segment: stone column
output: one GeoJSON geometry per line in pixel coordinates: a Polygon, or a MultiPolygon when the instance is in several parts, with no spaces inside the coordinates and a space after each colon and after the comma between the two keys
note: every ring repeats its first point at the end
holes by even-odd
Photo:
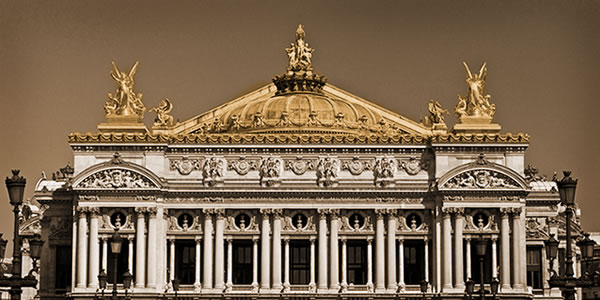
{"type": "Polygon", "coordinates": [[[87,254],[88,250],[87,248],[88,244],[87,227],[87,217],[88,207],[77,207],[78,217],[78,236],[77,259],[77,279],[76,288],[85,288],[87,285],[87,266],[88,258],[87,254]]]}
{"type": "Polygon", "coordinates": [[[73,291],[76,287],[78,276],[78,271],[79,265],[77,264],[78,248],[79,243],[78,238],[78,220],[79,208],[75,207],[73,211],[72,222],[72,257],[71,284],[70,286],[73,291]]]}
{"type": "Polygon", "coordinates": [[[216,215],[215,240],[215,244],[214,248],[215,252],[215,272],[214,276],[215,282],[214,288],[221,293],[225,287],[224,276],[224,237],[224,213],[225,213],[224,209],[215,209],[216,215]]]}
{"type": "Polygon", "coordinates": [[[464,208],[455,208],[454,211],[455,215],[454,244],[454,260],[455,264],[454,268],[455,272],[454,276],[455,278],[455,288],[461,290],[465,289],[464,281],[463,254],[463,239],[464,217],[464,208]]]}
{"type": "Polygon", "coordinates": [[[431,286],[435,293],[441,293],[442,289],[442,231],[441,227],[442,219],[442,213],[441,208],[434,210],[435,216],[434,245],[434,251],[433,249],[434,257],[434,263],[433,265],[434,277],[435,275],[434,282],[436,284],[431,286]]]}
{"type": "Polygon", "coordinates": [[[203,239],[204,241],[203,264],[203,289],[207,289],[209,290],[213,288],[212,274],[213,268],[213,238],[212,234],[213,230],[212,219],[212,214],[215,209],[204,209],[204,235],[203,239]]]}
{"type": "Polygon", "coordinates": [[[159,236],[159,232],[157,226],[157,207],[151,207],[147,209],[148,213],[148,248],[146,264],[147,264],[147,286],[153,289],[157,288],[157,273],[159,269],[155,260],[159,258],[159,246],[158,242],[159,236]]]}
{"type": "Polygon", "coordinates": [[[505,292],[511,289],[510,274],[510,270],[511,266],[510,261],[510,235],[509,218],[510,208],[500,208],[501,220],[501,228],[500,232],[501,234],[500,238],[501,254],[501,290],[505,292]]]}
{"type": "Polygon", "coordinates": [[[342,260],[341,273],[341,288],[343,292],[347,291],[348,282],[347,284],[347,241],[345,237],[341,238],[342,244],[342,257],[341,262],[342,260]]]}
{"type": "Polygon", "coordinates": [[[282,263],[281,242],[281,225],[282,209],[273,209],[273,225],[272,256],[273,260],[272,273],[272,280],[273,284],[272,288],[279,293],[282,289],[281,270],[282,263]]]}
{"type": "Polygon", "coordinates": [[[518,290],[522,290],[523,288],[522,280],[520,272],[519,267],[524,261],[520,254],[521,249],[520,224],[520,218],[521,208],[512,208],[513,226],[513,262],[513,278],[514,282],[513,285],[513,289],[518,290]]]}
{"type": "Polygon", "coordinates": [[[175,239],[170,237],[169,242],[169,282],[172,282],[173,279],[175,279],[175,239]]]}
{"type": "Polygon", "coordinates": [[[89,242],[89,287],[94,289],[98,288],[98,282],[99,266],[100,260],[98,230],[99,226],[98,219],[100,211],[99,208],[90,208],[90,219],[89,242]]]}
{"type": "Polygon", "coordinates": [[[492,238],[492,278],[497,278],[497,238],[498,237],[494,236],[492,238]]]}
{"type": "Polygon", "coordinates": [[[271,271],[270,264],[271,257],[270,252],[270,221],[269,219],[270,209],[261,209],[262,218],[261,235],[261,279],[260,286],[261,292],[268,292],[270,288],[270,280],[271,276],[270,271],[271,271]]]}
{"type": "Polygon", "coordinates": [[[471,238],[470,236],[465,238],[466,244],[466,251],[465,249],[466,255],[466,278],[468,279],[472,279],[471,270],[472,269],[471,262],[471,238]]]}
{"type": "Polygon", "coordinates": [[[339,227],[338,224],[339,210],[331,210],[330,219],[330,261],[330,289],[337,291],[339,290],[339,248],[338,231],[339,227]]]}
{"type": "Polygon", "coordinates": [[[251,286],[252,284],[252,292],[258,292],[258,237],[253,237],[253,280],[251,286]]]}
{"type": "Polygon", "coordinates": [[[143,207],[138,207],[134,209],[137,214],[136,239],[136,249],[135,286],[137,288],[145,288],[145,267],[146,263],[145,250],[145,214],[147,209],[143,207]]]}
{"type": "MultiPolygon", "coordinates": [[[[284,254],[285,258],[284,263],[284,285],[283,283],[284,288],[284,292],[289,292],[290,288],[290,258],[289,237],[284,238],[284,254]]],[[[312,269],[312,265],[311,263],[311,267],[312,269]]]]}
{"type": "Polygon", "coordinates": [[[232,274],[233,270],[232,266],[233,260],[232,255],[233,257],[233,252],[232,237],[228,237],[227,240],[228,244],[227,251],[227,274],[226,291],[231,292],[233,284],[232,279],[232,274]]]}
{"type": "Polygon", "coordinates": [[[367,287],[369,292],[373,292],[373,277],[372,279],[373,274],[373,270],[372,251],[372,237],[367,237],[367,287]]]}
{"type": "Polygon", "coordinates": [[[387,286],[388,291],[392,292],[396,292],[398,288],[397,278],[396,275],[397,270],[396,257],[396,230],[397,222],[396,224],[397,211],[392,209],[387,211],[388,215],[387,246],[387,286]]]}
{"type": "Polygon", "coordinates": [[[453,289],[452,282],[452,253],[451,249],[452,245],[451,234],[452,229],[451,226],[451,217],[450,210],[444,207],[443,212],[443,230],[442,228],[443,236],[443,288],[442,286],[443,291],[447,291],[453,289]]]}
{"type": "Polygon", "coordinates": [[[316,290],[316,286],[315,277],[316,279],[315,272],[316,274],[315,267],[316,269],[315,262],[315,238],[311,236],[310,241],[310,278],[309,287],[311,292],[315,292],[316,290]]]}
{"type": "MultiPolygon", "coordinates": [[[[429,282],[431,284],[429,277],[429,246],[428,248],[429,242],[426,236],[424,240],[424,265],[425,273],[424,275],[425,281],[429,282]]],[[[403,257],[399,258],[403,260],[403,257]]],[[[403,271],[402,274],[404,273],[403,271]]]]}
{"type": "Polygon", "coordinates": [[[201,283],[200,279],[201,273],[201,239],[200,237],[196,237],[195,242],[196,242],[195,249],[195,277],[194,288],[197,293],[201,290],[201,283]]]}
{"type": "Polygon", "coordinates": [[[108,259],[108,241],[107,243],[108,237],[102,237],[102,271],[103,269],[105,273],[109,271],[107,271],[108,259]]]}
{"type": "MultiPolygon", "coordinates": [[[[405,269],[404,262],[404,240],[403,238],[399,239],[398,255],[399,259],[398,263],[399,273],[399,280],[398,285],[401,289],[403,292],[405,289],[405,282],[404,273],[405,269]]],[[[394,269],[396,269],[395,266],[394,269]]]]}
{"type": "Polygon", "coordinates": [[[133,243],[134,238],[133,236],[129,236],[128,239],[128,270],[131,274],[133,271],[133,258],[134,254],[133,243]]]}
{"type": "Polygon", "coordinates": [[[376,272],[375,281],[375,292],[380,293],[385,292],[385,251],[384,234],[385,230],[384,225],[385,210],[381,209],[376,209],[375,212],[377,214],[376,227],[376,238],[375,242],[376,252],[375,254],[376,258],[376,263],[375,268],[376,272]]]}
{"type": "Polygon", "coordinates": [[[319,209],[319,233],[318,241],[319,243],[318,247],[319,257],[319,267],[318,272],[319,276],[318,281],[318,289],[321,291],[325,291],[328,289],[327,280],[327,243],[327,214],[326,210],[319,209]]]}

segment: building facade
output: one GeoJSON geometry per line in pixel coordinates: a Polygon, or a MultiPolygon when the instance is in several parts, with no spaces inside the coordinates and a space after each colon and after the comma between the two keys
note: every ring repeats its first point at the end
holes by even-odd
{"type": "Polygon", "coordinates": [[[428,282],[427,295],[462,299],[467,278],[487,285],[496,277],[500,282],[499,294],[504,298],[560,298],[560,291],[548,288],[549,266],[543,243],[554,233],[562,239],[559,197],[554,183],[538,176],[534,168],[524,166],[529,135],[504,133],[492,120],[496,108],[485,91],[486,65],[473,74],[466,64],[468,90],[465,96],[459,96],[456,112],[460,120],[449,130],[443,118],[448,112],[433,100],[429,103],[430,115],[418,123],[327,83],[326,78],[312,71],[312,53],[301,25],[291,46],[286,49],[290,61],[286,72],[263,87],[185,121],[175,123],[170,113],[173,104],[167,99],[151,110],[158,115],[151,130],[143,124],[144,106],[141,95],[133,89],[137,62],[129,72],[120,71],[115,64],[112,74],[118,86],[105,103],[106,122],[97,125],[99,133],[72,133],[68,139],[74,154],[74,164],[49,178],[42,178],[36,186],[35,201],[43,207],[41,230],[44,245],[39,296],[46,299],[68,296],[82,300],[100,294],[98,276],[104,270],[109,276],[109,290],[116,279],[120,293],[124,293],[122,274],[128,271],[135,277],[128,294],[137,300],[174,296],[173,279],[180,281],[178,295],[199,298],[303,297],[307,299],[349,298],[356,297],[383,299],[420,296],[420,282],[428,282]],[[109,245],[116,229],[124,239],[121,254],[113,260],[109,245]],[[486,244],[485,256],[476,256],[474,242],[483,239],[486,244]]]}

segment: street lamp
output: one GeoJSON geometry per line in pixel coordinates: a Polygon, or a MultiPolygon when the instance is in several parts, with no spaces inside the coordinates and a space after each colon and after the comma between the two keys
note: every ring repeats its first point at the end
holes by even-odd
{"type": "MultiPolygon", "coordinates": [[[[21,299],[22,287],[36,287],[38,282],[30,272],[31,276],[22,277],[21,267],[22,255],[21,251],[22,245],[22,241],[19,234],[19,218],[20,206],[23,201],[24,191],[26,183],[26,179],[19,175],[20,170],[12,170],[12,177],[6,177],[5,182],[9,196],[9,201],[13,208],[14,220],[13,239],[12,277],[7,277],[0,273],[0,287],[10,287],[9,291],[11,299],[21,299]]],[[[32,254],[34,261],[39,259],[42,244],[35,244],[29,249],[37,252],[32,254]]],[[[7,240],[2,239],[0,235],[0,253],[3,259],[7,244],[7,240]]]]}
{"type": "MultiPolygon", "coordinates": [[[[590,287],[595,285],[593,278],[587,273],[578,278],[574,277],[572,248],[571,225],[571,220],[573,213],[573,207],[575,204],[575,196],[577,180],[570,177],[571,171],[563,171],[563,179],[555,181],[558,187],[561,202],[565,207],[566,229],[565,227],[566,237],[566,250],[565,273],[560,275],[554,275],[548,280],[550,287],[558,287],[562,289],[564,300],[575,300],[575,287],[590,287]]],[[[596,243],[587,236],[577,245],[581,247],[582,258],[587,259],[593,256],[593,247],[596,243]]],[[[550,260],[552,269],[553,262],[557,255],[558,246],[559,242],[552,236],[546,242],[548,257],[550,260]]]]}
{"type": "Polygon", "coordinates": [[[118,255],[120,254],[122,246],[122,239],[118,232],[119,228],[115,228],[115,231],[113,235],[110,243],[111,245],[111,251],[113,255],[114,266],[113,275],[113,291],[112,296],[113,300],[118,300],[117,293],[117,279],[118,255]]]}
{"type": "Polygon", "coordinates": [[[28,276],[29,277],[35,276],[31,273],[34,272],[38,272],[38,260],[39,260],[41,256],[41,252],[44,241],[36,237],[36,238],[31,239],[29,240],[30,252],[30,257],[32,258],[33,262],[33,267],[31,271],[28,276]]]}

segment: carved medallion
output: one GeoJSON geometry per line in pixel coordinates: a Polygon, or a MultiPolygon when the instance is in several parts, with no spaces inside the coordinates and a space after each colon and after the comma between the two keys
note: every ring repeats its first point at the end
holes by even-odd
{"type": "Polygon", "coordinates": [[[356,156],[350,161],[344,161],[342,168],[343,170],[347,170],[353,175],[358,175],[362,174],[363,171],[372,169],[371,168],[371,164],[370,166],[369,162],[364,162],[360,160],[358,156],[356,156]]]}
{"type": "Polygon", "coordinates": [[[414,157],[409,158],[411,159],[401,161],[401,162],[398,169],[403,170],[409,175],[415,175],[419,173],[422,169],[422,163],[414,157]]]}
{"type": "Polygon", "coordinates": [[[297,175],[303,175],[306,171],[311,170],[315,169],[314,168],[312,161],[308,160],[303,160],[301,156],[297,156],[295,160],[289,160],[287,161],[285,166],[285,170],[292,170],[293,173],[297,175]]]}
{"type": "Polygon", "coordinates": [[[200,169],[199,165],[199,160],[197,159],[189,159],[186,157],[184,157],[178,160],[171,160],[170,163],[170,169],[172,170],[176,170],[182,175],[189,175],[192,171],[200,169]]]}
{"type": "Polygon", "coordinates": [[[252,160],[247,160],[243,157],[240,157],[239,160],[233,161],[230,162],[227,169],[237,171],[238,175],[242,175],[242,176],[247,174],[251,171],[257,169],[256,161],[252,160]]]}

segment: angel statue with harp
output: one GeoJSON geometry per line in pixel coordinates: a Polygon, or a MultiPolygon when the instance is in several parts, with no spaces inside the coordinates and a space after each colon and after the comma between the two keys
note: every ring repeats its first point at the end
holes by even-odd
{"type": "Polygon", "coordinates": [[[134,88],[134,78],[139,62],[137,60],[129,72],[130,73],[121,72],[118,68],[114,61],[112,63],[114,69],[111,72],[111,77],[116,81],[117,85],[115,93],[108,93],[109,100],[104,105],[107,117],[110,116],[135,116],[142,118],[143,114],[146,109],[142,101],[142,93],[135,93],[134,88]]]}
{"type": "Polygon", "coordinates": [[[495,105],[489,103],[490,95],[486,94],[485,89],[485,84],[487,73],[486,63],[483,64],[478,74],[474,74],[473,75],[466,62],[463,62],[467,75],[466,81],[469,87],[468,95],[464,97],[459,95],[459,101],[455,109],[455,111],[459,118],[468,116],[492,118],[495,113],[495,105]]]}

